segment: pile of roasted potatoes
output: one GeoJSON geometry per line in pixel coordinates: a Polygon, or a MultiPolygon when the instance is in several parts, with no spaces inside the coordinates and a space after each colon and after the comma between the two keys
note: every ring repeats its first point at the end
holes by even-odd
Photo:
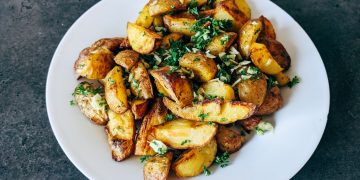
{"type": "Polygon", "coordinates": [[[179,177],[189,177],[196,176],[204,172],[208,176],[211,172],[207,169],[215,163],[223,167],[229,164],[229,155],[239,150],[246,140],[246,136],[252,131],[262,133],[273,128],[271,124],[262,120],[262,116],[272,114],[281,108],[283,102],[279,88],[287,85],[292,87],[298,80],[291,80],[283,73],[290,68],[291,60],[284,46],[276,40],[276,34],[272,23],[265,17],[252,18],[250,9],[245,0],[150,0],[141,11],[135,22],[128,22],[127,27],[127,37],[105,38],[97,41],[89,47],[82,50],[74,66],[75,71],[81,81],[75,89],[73,101],[92,122],[105,128],[114,161],[121,161],[132,155],[140,156],[144,163],[144,179],[167,179],[170,169],[179,177]]]}

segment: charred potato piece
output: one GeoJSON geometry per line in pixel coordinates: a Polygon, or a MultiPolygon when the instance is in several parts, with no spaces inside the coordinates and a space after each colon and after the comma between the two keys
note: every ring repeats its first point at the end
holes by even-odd
{"type": "Polygon", "coordinates": [[[139,62],[131,69],[131,71],[129,77],[130,86],[131,92],[139,98],[144,99],[148,99],[153,98],[153,91],[152,86],[149,75],[143,63],[139,62]]]}
{"type": "Polygon", "coordinates": [[[273,113],[280,109],[283,103],[282,96],[281,98],[280,90],[279,88],[275,86],[276,87],[271,88],[267,95],[266,95],[265,99],[263,103],[257,110],[255,113],[255,115],[268,115],[273,113]]]}
{"type": "Polygon", "coordinates": [[[116,161],[121,161],[127,158],[133,154],[134,150],[134,145],[133,140],[122,140],[112,136],[109,132],[107,128],[105,128],[105,131],[107,135],[108,139],[108,143],[112,152],[112,158],[116,161]]]}
{"type": "Polygon", "coordinates": [[[123,67],[129,71],[139,60],[140,54],[132,50],[125,50],[120,52],[115,56],[115,58],[114,59],[116,63],[117,64],[123,67]]]}
{"type": "Polygon", "coordinates": [[[192,104],[193,98],[193,93],[192,86],[189,80],[185,78],[182,77],[182,75],[176,72],[170,72],[171,68],[169,67],[163,67],[158,69],[150,71],[150,73],[158,83],[166,92],[166,93],[171,99],[175,100],[177,104],[181,107],[183,107],[192,104]]]}
{"type": "Polygon", "coordinates": [[[247,0],[235,0],[235,3],[240,11],[249,19],[251,18],[251,10],[249,6],[246,1],[247,0]]]}
{"type": "Polygon", "coordinates": [[[163,38],[160,46],[165,49],[168,49],[170,46],[170,42],[174,42],[180,40],[183,36],[183,34],[177,33],[173,33],[169,34],[164,37],[163,38]]]}
{"type": "Polygon", "coordinates": [[[265,76],[263,76],[259,79],[254,79],[244,80],[242,81],[237,84],[238,92],[239,97],[241,101],[243,101],[256,104],[258,106],[260,106],[263,102],[267,93],[267,81],[265,78],[265,76]]]}
{"type": "Polygon", "coordinates": [[[199,92],[199,93],[204,95],[205,96],[215,96],[221,98],[222,98],[225,100],[234,100],[235,98],[235,93],[231,85],[223,83],[222,81],[211,81],[213,82],[209,82],[202,84],[199,90],[202,89],[203,92],[199,92]]]}
{"type": "Polygon", "coordinates": [[[155,50],[159,44],[158,41],[161,37],[160,35],[150,30],[138,25],[132,23],[128,23],[127,28],[127,32],[129,41],[131,46],[135,51],[140,53],[143,54],[148,54],[155,50]]]}
{"type": "Polygon", "coordinates": [[[255,129],[257,125],[261,122],[262,119],[261,116],[253,116],[251,117],[241,121],[237,121],[236,124],[241,126],[248,132],[249,132],[255,129]]]}
{"type": "Polygon", "coordinates": [[[136,20],[135,23],[136,24],[145,28],[149,28],[152,24],[154,20],[154,17],[150,16],[149,11],[149,4],[146,4],[143,8],[139,14],[139,15],[136,20]]]}
{"type": "Polygon", "coordinates": [[[105,78],[105,97],[107,102],[109,106],[109,109],[115,112],[120,114],[125,112],[128,108],[128,104],[127,97],[126,89],[122,75],[122,70],[119,66],[115,66],[107,75],[105,78]]]}
{"type": "Polygon", "coordinates": [[[156,99],[156,100],[148,114],[145,117],[142,122],[136,141],[135,155],[154,155],[155,153],[149,145],[148,141],[152,141],[152,137],[149,136],[149,131],[153,126],[161,124],[165,122],[166,120],[167,110],[162,101],[160,98],[156,99]]]}
{"type": "Polygon", "coordinates": [[[191,177],[196,176],[202,173],[205,166],[207,169],[211,165],[215,158],[217,150],[217,145],[215,140],[213,139],[206,145],[205,146],[192,149],[186,151],[182,154],[180,156],[173,164],[172,168],[177,176],[180,177],[191,177]]]}
{"type": "Polygon", "coordinates": [[[81,52],[78,59],[77,60],[74,65],[75,72],[79,75],[88,79],[97,80],[105,78],[106,74],[114,67],[113,55],[111,51],[105,48],[87,48],[81,51],[81,52]]]}
{"type": "Polygon", "coordinates": [[[154,138],[161,141],[170,147],[176,149],[185,149],[203,146],[209,142],[215,136],[217,129],[217,124],[209,124],[206,122],[200,122],[183,119],[176,119],[154,127],[150,131],[154,138]]]}
{"type": "Polygon", "coordinates": [[[245,142],[245,137],[240,134],[239,132],[224,126],[219,126],[218,131],[216,135],[217,144],[219,149],[224,152],[233,153],[239,150],[244,142],[245,142]]]}
{"type": "Polygon", "coordinates": [[[214,78],[216,75],[218,69],[214,60],[207,57],[205,54],[199,52],[197,53],[185,53],[179,61],[179,65],[185,68],[192,70],[195,76],[196,80],[200,81],[201,82],[206,82],[214,78]]]}
{"type": "Polygon", "coordinates": [[[74,98],[76,103],[80,109],[82,113],[92,121],[97,124],[100,125],[106,125],[109,119],[105,109],[106,105],[106,101],[105,101],[103,92],[96,92],[95,89],[94,85],[91,84],[87,82],[81,82],[75,89],[74,94],[74,98]]]}
{"type": "Polygon", "coordinates": [[[234,32],[238,32],[239,30],[249,19],[244,13],[239,10],[237,6],[233,0],[227,0],[229,1],[224,1],[217,3],[216,4],[215,12],[214,17],[217,20],[230,20],[232,23],[232,27],[229,29],[234,32]]]}
{"type": "MultiPolygon", "coordinates": [[[[221,105],[220,109],[220,113],[216,113],[217,109],[215,109],[220,107],[216,105],[209,106],[206,109],[207,103],[202,103],[194,104],[193,106],[181,107],[173,101],[167,98],[164,98],[164,103],[167,108],[174,114],[182,118],[186,118],[186,119],[198,121],[215,122],[221,124],[227,124],[235,122],[235,121],[245,119],[249,117],[254,114],[256,106],[255,104],[236,101],[224,101],[221,105]],[[212,111],[213,107],[215,110],[212,111]]],[[[214,100],[206,100],[209,102],[219,101],[216,99],[214,100]]]]}
{"type": "Polygon", "coordinates": [[[225,32],[213,38],[211,42],[207,45],[206,50],[209,50],[212,55],[218,56],[221,52],[225,52],[233,43],[235,40],[237,36],[237,33],[231,32],[225,32]]]}
{"type": "Polygon", "coordinates": [[[259,36],[260,39],[274,39],[275,41],[276,37],[276,34],[274,28],[272,24],[266,17],[262,16],[260,16],[259,19],[260,20],[262,24],[262,28],[261,32],[259,36]]]}
{"type": "Polygon", "coordinates": [[[239,46],[240,52],[243,57],[247,59],[250,55],[250,46],[257,40],[262,28],[262,24],[260,20],[250,20],[242,27],[239,33],[239,46]]]}
{"type": "Polygon", "coordinates": [[[254,43],[250,45],[250,56],[252,61],[256,67],[257,67],[263,72],[270,75],[274,75],[279,73],[283,71],[285,69],[281,67],[271,54],[270,52],[264,44],[256,43],[254,43]]]}
{"type": "Polygon", "coordinates": [[[144,180],[167,180],[171,165],[172,157],[173,159],[173,153],[171,152],[169,152],[165,154],[167,155],[161,156],[157,155],[148,160],[144,165],[144,180]]]}
{"type": "Polygon", "coordinates": [[[196,19],[194,18],[185,17],[181,17],[169,15],[165,15],[163,18],[164,23],[166,28],[169,29],[170,32],[175,33],[179,33],[183,34],[187,36],[191,36],[195,34],[196,33],[191,31],[191,27],[196,23],[196,19]]]}
{"type": "Polygon", "coordinates": [[[149,101],[147,100],[140,99],[136,99],[131,102],[131,110],[134,115],[136,120],[143,118],[147,110],[148,104],[149,101]]]}
{"type": "Polygon", "coordinates": [[[108,111],[109,121],[107,125],[108,133],[113,137],[123,140],[132,140],[134,136],[135,132],[134,116],[133,115],[130,110],[128,110],[124,113],[120,114],[118,114],[110,110],[108,111]]]}
{"type": "Polygon", "coordinates": [[[166,14],[172,12],[186,9],[186,5],[180,2],[180,0],[150,0],[149,5],[149,12],[150,16],[154,16],[166,14]]]}
{"type": "Polygon", "coordinates": [[[288,53],[284,47],[281,43],[274,39],[264,39],[262,42],[267,48],[270,53],[279,66],[285,70],[288,70],[291,64],[291,59],[288,53]]]}

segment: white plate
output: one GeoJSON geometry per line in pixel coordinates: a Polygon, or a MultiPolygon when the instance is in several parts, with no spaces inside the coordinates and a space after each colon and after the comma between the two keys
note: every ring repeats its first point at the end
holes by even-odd
{"type": "MultiPolygon", "coordinates": [[[[326,72],[320,56],[312,41],[301,27],[284,11],[272,2],[264,0],[248,0],[253,12],[253,17],[257,17],[262,14],[269,18],[275,26],[279,41],[283,43],[292,58],[292,66],[288,74],[292,76],[297,75],[301,77],[301,83],[292,89],[284,88],[283,95],[286,105],[270,119],[274,119],[275,127],[274,133],[268,133],[263,136],[254,136],[238,153],[231,155],[231,165],[225,168],[212,168],[213,174],[207,177],[199,176],[195,179],[218,179],[226,177],[226,179],[274,179],[278,180],[290,178],[296,174],[308,160],[316,148],[321,138],[326,125],[329,108],[329,87],[326,72]]],[[[71,95],[77,83],[73,70],[73,64],[82,49],[88,46],[96,40],[105,37],[126,36],[126,22],[134,21],[146,0],[127,1],[123,0],[102,0],[81,16],[71,27],[61,41],[53,57],[49,70],[46,89],[46,102],[49,119],[55,135],[64,152],[80,171],[90,179],[143,179],[142,166],[137,156],[120,163],[112,161],[103,127],[94,125],[82,115],[77,107],[70,106],[68,102],[72,99],[71,95]]]]}

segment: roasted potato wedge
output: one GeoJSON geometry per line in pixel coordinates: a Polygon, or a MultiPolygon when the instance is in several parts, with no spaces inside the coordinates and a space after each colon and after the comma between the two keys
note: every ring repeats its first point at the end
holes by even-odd
{"type": "Polygon", "coordinates": [[[152,52],[152,51],[156,49],[160,42],[161,36],[158,34],[150,30],[138,25],[132,23],[128,23],[127,27],[127,31],[128,37],[130,44],[133,49],[134,50],[142,54],[148,54],[152,52]]]}
{"type": "Polygon", "coordinates": [[[105,101],[103,92],[97,92],[95,91],[95,87],[94,85],[87,82],[81,82],[75,89],[74,93],[74,98],[76,103],[85,116],[89,118],[90,120],[99,125],[106,125],[109,119],[107,114],[106,111],[106,101],[105,101]]]}
{"type": "Polygon", "coordinates": [[[192,177],[201,174],[203,171],[204,167],[208,168],[211,165],[215,158],[217,150],[217,145],[215,140],[213,139],[206,145],[205,146],[192,149],[186,151],[182,154],[180,156],[173,164],[172,168],[177,176],[180,177],[192,177]]]}
{"type": "Polygon", "coordinates": [[[131,102],[131,110],[134,115],[134,116],[136,120],[143,118],[147,110],[149,102],[149,100],[140,99],[136,99],[131,102]]]}
{"type": "Polygon", "coordinates": [[[151,147],[149,145],[148,141],[152,140],[148,133],[152,126],[158,125],[163,123],[166,121],[167,109],[160,98],[158,98],[154,103],[151,109],[147,115],[144,118],[141,125],[136,141],[135,155],[154,155],[155,153],[151,147]]]}
{"type": "Polygon", "coordinates": [[[239,46],[240,52],[243,57],[247,59],[250,55],[250,48],[251,44],[255,43],[258,38],[260,33],[262,29],[262,24],[260,20],[256,19],[257,20],[251,20],[246,23],[241,29],[239,33],[239,46]]]}
{"type": "Polygon", "coordinates": [[[117,37],[113,37],[115,38],[103,38],[98,40],[94,43],[93,43],[91,47],[95,48],[99,48],[100,47],[105,48],[113,52],[114,53],[119,51],[119,50],[131,48],[131,47],[127,38],[117,37]]]}
{"type": "Polygon", "coordinates": [[[277,63],[282,68],[287,71],[290,67],[291,63],[291,59],[288,53],[284,47],[281,43],[274,39],[263,39],[262,42],[265,45],[272,56],[277,63]]]}
{"type": "Polygon", "coordinates": [[[263,102],[267,93],[267,81],[264,75],[259,79],[254,79],[244,80],[240,82],[237,84],[238,92],[239,97],[241,101],[252,103],[258,105],[256,106],[260,106],[263,102]]]}
{"type": "Polygon", "coordinates": [[[283,103],[283,100],[280,93],[280,89],[279,88],[275,86],[274,88],[273,86],[267,94],[263,103],[257,110],[255,113],[255,115],[268,115],[273,113],[280,109],[283,103]]]}
{"type": "Polygon", "coordinates": [[[132,50],[125,50],[120,52],[115,56],[114,60],[116,63],[117,64],[123,67],[129,71],[139,60],[140,54],[132,50]]]}
{"type": "MultiPolygon", "coordinates": [[[[193,1],[197,2],[197,5],[200,6],[201,6],[205,4],[209,1],[207,0],[195,0],[193,1]]],[[[179,0],[181,3],[186,5],[187,7],[191,2],[192,0],[179,0]]]]}
{"type": "Polygon", "coordinates": [[[134,136],[135,132],[134,116],[130,110],[128,110],[122,114],[118,114],[110,110],[108,112],[109,121],[107,125],[108,131],[108,133],[112,136],[118,139],[125,140],[132,140],[134,136]]]}
{"type": "Polygon", "coordinates": [[[213,82],[209,82],[202,84],[199,90],[202,89],[202,92],[198,92],[204,96],[215,96],[221,98],[225,100],[234,100],[235,98],[235,93],[231,85],[223,83],[222,81],[211,81],[213,82]]]}
{"type": "Polygon", "coordinates": [[[176,119],[154,127],[150,131],[154,138],[161,141],[170,147],[176,149],[185,149],[203,146],[209,142],[215,136],[217,129],[217,124],[210,124],[206,122],[200,122],[183,119],[176,119]]]}
{"type": "MultiPolygon", "coordinates": [[[[212,111],[211,107],[219,108],[217,105],[213,106],[206,107],[208,103],[203,103],[203,102],[195,104],[192,106],[182,107],[177,104],[173,101],[165,97],[163,100],[166,107],[174,114],[182,118],[185,118],[191,120],[211,122],[215,122],[221,124],[227,124],[235,122],[235,121],[245,119],[249,117],[254,114],[256,107],[254,104],[237,101],[224,101],[221,105],[221,109],[219,114],[216,113],[217,110],[212,111]]],[[[214,100],[206,100],[209,102],[219,101],[216,99],[214,100]]],[[[213,104],[215,103],[210,103],[213,104]]]]}
{"type": "Polygon", "coordinates": [[[287,75],[282,72],[280,73],[279,73],[275,75],[274,75],[276,79],[280,86],[284,86],[288,84],[290,80],[290,79],[287,75]]]}
{"type": "Polygon", "coordinates": [[[240,132],[224,126],[219,126],[218,131],[216,135],[217,144],[219,149],[224,152],[233,153],[239,150],[244,142],[245,142],[245,137],[243,136],[241,136],[240,132]]]}
{"type": "Polygon", "coordinates": [[[163,37],[162,41],[160,46],[165,49],[168,49],[170,46],[170,42],[174,42],[177,41],[183,37],[183,34],[179,33],[173,33],[169,34],[163,37]]]}
{"type": "Polygon", "coordinates": [[[122,70],[119,66],[115,66],[107,75],[105,78],[105,97],[107,102],[109,106],[109,109],[115,112],[120,114],[125,112],[128,108],[128,104],[127,97],[126,89],[122,75],[122,70]]]}
{"type": "Polygon", "coordinates": [[[191,27],[195,24],[196,20],[195,18],[183,17],[174,16],[170,15],[166,15],[163,17],[163,21],[166,28],[169,29],[170,32],[175,33],[179,33],[183,34],[187,36],[191,36],[195,34],[196,33],[191,31],[191,27]]]}
{"type": "Polygon", "coordinates": [[[246,1],[247,0],[235,0],[235,3],[240,11],[249,19],[251,19],[251,10],[249,6],[246,1]]]}
{"type": "Polygon", "coordinates": [[[139,14],[139,15],[136,20],[135,23],[136,24],[145,28],[149,28],[152,24],[154,20],[154,17],[150,16],[149,11],[149,4],[146,4],[143,8],[139,14]]]}
{"type": "Polygon", "coordinates": [[[130,72],[129,79],[131,92],[139,98],[144,99],[148,99],[153,98],[153,90],[149,75],[145,67],[142,62],[138,62],[131,70],[130,72]]]}
{"type": "Polygon", "coordinates": [[[74,65],[75,72],[79,75],[88,79],[97,80],[105,78],[106,74],[112,69],[114,65],[113,56],[112,52],[106,48],[98,47],[100,48],[87,48],[81,51],[79,57],[76,61],[74,65]]]}
{"type": "Polygon", "coordinates": [[[259,36],[260,39],[274,39],[275,41],[276,37],[276,34],[274,28],[272,24],[266,17],[262,16],[260,16],[259,19],[260,20],[262,24],[262,28],[261,32],[259,36]]]}
{"type": "Polygon", "coordinates": [[[237,33],[231,32],[225,32],[213,38],[211,42],[207,45],[206,50],[209,50],[212,55],[218,56],[221,52],[225,52],[233,43],[237,37],[237,33]]]}
{"type": "Polygon", "coordinates": [[[183,3],[179,0],[150,0],[149,5],[149,12],[150,16],[154,16],[166,14],[172,12],[186,9],[186,4],[183,3]]]}
{"type": "Polygon", "coordinates": [[[122,140],[115,137],[111,135],[111,134],[107,128],[105,128],[105,131],[107,135],[108,139],[108,143],[110,148],[112,152],[112,158],[116,161],[121,161],[127,158],[133,154],[134,150],[134,144],[133,140],[122,140]]]}
{"type": "Polygon", "coordinates": [[[257,125],[261,122],[262,119],[261,116],[254,116],[250,117],[246,119],[241,121],[237,121],[236,124],[243,127],[247,132],[249,132],[255,129],[257,125]]]}
{"type": "Polygon", "coordinates": [[[283,71],[284,70],[273,57],[270,52],[264,44],[256,43],[254,43],[250,45],[250,56],[252,61],[256,67],[257,67],[263,72],[270,75],[274,75],[279,73],[283,71]]]}
{"type": "Polygon", "coordinates": [[[194,72],[195,78],[195,79],[201,82],[206,82],[214,78],[216,75],[218,69],[214,60],[207,57],[205,54],[199,52],[197,53],[185,53],[179,61],[179,65],[185,68],[189,69],[194,72]]]}
{"type": "Polygon", "coordinates": [[[167,180],[168,178],[167,179],[170,170],[172,158],[173,158],[173,153],[171,152],[169,152],[165,154],[167,155],[162,156],[158,155],[151,158],[144,164],[144,180],[167,180]]]}
{"type": "Polygon", "coordinates": [[[178,103],[180,107],[183,107],[192,103],[193,99],[193,93],[192,86],[189,80],[185,78],[182,77],[179,73],[170,71],[171,68],[167,66],[168,67],[164,67],[154,70],[150,71],[150,73],[158,83],[156,84],[161,86],[166,92],[165,96],[166,95],[169,95],[170,98],[176,101],[177,105],[178,103]]]}
{"type": "Polygon", "coordinates": [[[244,13],[239,10],[237,6],[233,0],[226,0],[228,1],[224,1],[217,3],[216,4],[216,5],[214,17],[217,20],[229,20],[232,22],[232,26],[229,30],[233,31],[234,32],[238,32],[239,30],[249,19],[244,13]]]}

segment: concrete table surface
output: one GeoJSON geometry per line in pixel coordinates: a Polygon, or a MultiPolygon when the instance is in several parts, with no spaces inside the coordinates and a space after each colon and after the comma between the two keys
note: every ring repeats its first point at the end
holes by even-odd
{"type": "MultiPolygon", "coordinates": [[[[53,54],[62,37],[70,26],[80,15],[97,2],[96,0],[0,0],[0,7],[0,148],[0,179],[86,179],[67,158],[58,144],[51,130],[46,111],[45,100],[45,85],[48,68],[53,54]]],[[[320,52],[327,70],[331,89],[331,108],[325,133],[315,153],[304,167],[293,179],[360,179],[360,55],[360,2],[356,0],[303,0],[299,1],[279,0],[272,0],[290,14],[302,26],[312,39],[320,52]]]]}

